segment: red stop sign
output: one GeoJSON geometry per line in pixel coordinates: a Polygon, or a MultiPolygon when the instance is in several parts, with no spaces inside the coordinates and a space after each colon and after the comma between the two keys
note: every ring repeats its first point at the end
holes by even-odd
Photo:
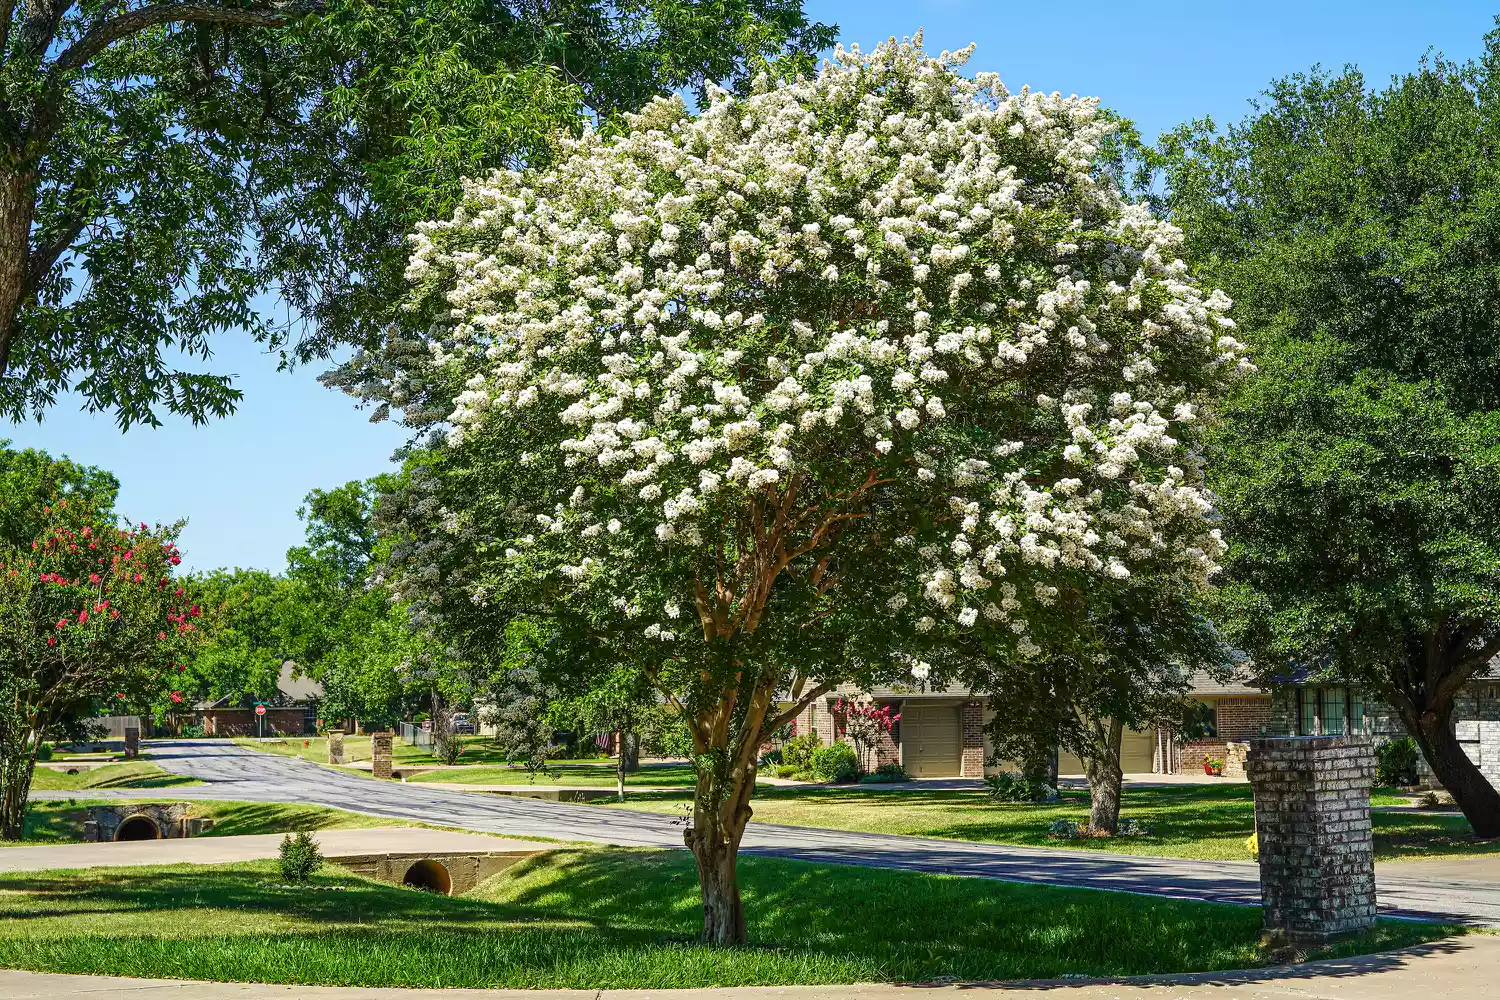
{"type": "Polygon", "coordinates": [[[263,705],[255,705],[255,714],[258,716],[264,716],[266,713],[266,707],[263,705]]]}

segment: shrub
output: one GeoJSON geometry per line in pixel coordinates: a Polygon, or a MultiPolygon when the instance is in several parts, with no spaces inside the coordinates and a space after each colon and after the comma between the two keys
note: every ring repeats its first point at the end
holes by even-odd
{"type": "Polygon", "coordinates": [[[778,749],[772,749],[764,754],[761,759],[761,766],[773,767],[783,763],[783,758],[782,751],[778,749]]]}
{"type": "Polygon", "coordinates": [[[53,749],[51,744],[43,743],[38,746],[35,759],[38,761],[50,761],[53,757],[53,749]]]}
{"type": "Polygon", "coordinates": [[[309,878],[321,867],[323,860],[317,841],[307,831],[301,831],[294,835],[287,834],[280,845],[279,868],[283,881],[294,884],[304,882],[309,878]]]}
{"type": "Polygon", "coordinates": [[[861,778],[861,783],[891,783],[909,781],[910,777],[901,765],[892,763],[880,765],[874,772],[861,778]]]}
{"type": "Polygon", "coordinates": [[[1056,800],[1058,796],[1056,789],[1042,781],[1031,779],[1019,772],[1003,771],[984,779],[987,797],[993,802],[1019,802],[1036,803],[1056,800]]]}
{"type": "Polygon", "coordinates": [[[204,726],[195,724],[193,725],[185,725],[181,727],[179,734],[181,738],[193,739],[206,737],[206,732],[204,726]]]}
{"type": "Polygon", "coordinates": [[[1073,839],[1078,837],[1082,828],[1077,822],[1065,819],[1056,819],[1049,825],[1048,836],[1052,838],[1073,839]]]}
{"type": "Polygon", "coordinates": [[[657,731],[648,732],[643,742],[643,748],[650,756],[673,758],[691,758],[695,752],[691,736],[686,721],[674,713],[670,720],[666,721],[657,731]]]}
{"type": "Polygon", "coordinates": [[[1417,784],[1418,747],[1412,737],[1406,736],[1383,741],[1375,749],[1377,763],[1376,774],[1376,784],[1382,786],[1411,786],[1417,784]]]}
{"type": "Polygon", "coordinates": [[[859,764],[855,748],[849,744],[839,741],[828,746],[820,747],[812,753],[811,769],[820,781],[847,782],[856,780],[859,775],[859,764]]]}
{"type": "Polygon", "coordinates": [[[783,763],[797,770],[805,770],[811,768],[813,755],[821,746],[821,740],[816,732],[809,732],[784,742],[781,750],[783,763]]]}

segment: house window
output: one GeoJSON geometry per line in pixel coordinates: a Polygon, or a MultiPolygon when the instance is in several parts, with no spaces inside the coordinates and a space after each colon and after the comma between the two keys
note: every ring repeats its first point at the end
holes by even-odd
{"type": "Polygon", "coordinates": [[[1345,735],[1347,731],[1348,706],[1347,702],[1348,694],[1347,689],[1340,687],[1322,689],[1322,716],[1323,732],[1328,735],[1345,735]]]}
{"type": "Polygon", "coordinates": [[[1297,688],[1299,735],[1344,735],[1369,731],[1370,722],[1365,701],[1362,694],[1341,686],[1321,688],[1297,688]]]}

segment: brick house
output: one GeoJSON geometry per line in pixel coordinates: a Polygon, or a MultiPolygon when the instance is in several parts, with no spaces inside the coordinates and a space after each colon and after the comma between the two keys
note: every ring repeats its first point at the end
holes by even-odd
{"type": "MultiPolygon", "coordinates": [[[[867,768],[889,763],[900,764],[912,777],[979,777],[1002,769],[987,764],[993,750],[985,729],[993,716],[983,696],[956,684],[940,690],[920,691],[914,689],[881,687],[862,693],[847,685],[808,706],[797,719],[799,732],[817,731],[824,745],[846,737],[846,720],[838,710],[839,699],[867,698],[877,705],[889,705],[901,715],[898,725],[871,750],[872,758],[864,762],[867,768]]],[[[1155,729],[1143,732],[1127,731],[1122,745],[1122,759],[1126,773],[1149,773],[1160,768],[1161,741],[1155,729]]],[[[1075,777],[1084,773],[1082,763],[1069,753],[1059,755],[1059,774],[1075,777]]]]}
{"type": "MultiPolygon", "coordinates": [[[[1390,705],[1354,686],[1315,680],[1308,670],[1299,670],[1268,681],[1271,710],[1270,733],[1274,735],[1338,735],[1364,732],[1378,741],[1407,735],[1403,723],[1390,705]]],[[[1500,787],[1500,664],[1493,662],[1482,675],[1472,680],[1455,699],[1455,734],[1462,748],[1491,784],[1500,787]]],[[[1432,775],[1424,759],[1418,758],[1418,776],[1431,784],[1432,775]]]]}
{"type": "Polygon", "coordinates": [[[310,735],[316,732],[317,703],[323,694],[322,686],[312,678],[297,675],[295,662],[288,660],[282,665],[274,694],[264,698],[226,696],[215,700],[200,702],[193,707],[194,722],[203,727],[205,735],[213,737],[296,736],[310,735]],[[258,718],[254,711],[256,701],[263,701],[267,707],[264,716],[258,718]]]}
{"type": "Polygon", "coordinates": [[[1195,672],[1191,678],[1188,699],[1198,708],[1198,718],[1207,734],[1197,739],[1178,742],[1169,730],[1160,733],[1166,765],[1155,770],[1170,772],[1195,772],[1203,770],[1205,759],[1229,760],[1229,743],[1243,743],[1252,738],[1275,733],[1273,698],[1269,692],[1254,685],[1241,673],[1220,681],[1205,672],[1195,672]]]}

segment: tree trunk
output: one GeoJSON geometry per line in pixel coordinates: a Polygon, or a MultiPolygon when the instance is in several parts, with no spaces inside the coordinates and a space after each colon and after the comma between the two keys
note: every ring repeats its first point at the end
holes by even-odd
{"type": "Polygon", "coordinates": [[[1108,726],[1107,744],[1098,758],[1084,761],[1090,792],[1090,829],[1095,832],[1105,832],[1114,836],[1118,831],[1123,773],[1120,761],[1123,742],[1123,722],[1113,719],[1108,726]]]}
{"type": "Polygon", "coordinates": [[[710,944],[735,945],[748,943],[748,932],[738,883],[737,868],[738,849],[751,813],[749,798],[755,783],[755,762],[752,756],[746,765],[700,768],[692,823],[685,833],[685,843],[693,853],[699,875],[704,918],[701,940],[710,944]]]}
{"type": "Polygon", "coordinates": [[[1413,718],[1405,708],[1401,712],[1405,724],[1416,741],[1435,776],[1452,796],[1478,837],[1485,839],[1500,837],[1500,794],[1463,750],[1454,732],[1452,719],[1453,705],[1451,698],[1446,703],[1435,705],[1413,718]]]}
{"type": "Polygon", "coordinates": [[[623,773],[636,773],[640,767],[640,739],[639,734],[633,731],[626,730],[619,733],[619,754],[623,773]]]}
{"type": "Polygon", "coordinates": [[[625,799],[625,776],[627,768],[624,732],[616,731],[617,761],[616,773],[617,781],[617,800],[623,802],[625,799]]]}
{"type": "Polygon", "coordinates": [[[16,741],[0,741],[0,841],[19,841],[23,839],[25,818],[37,751],[41,742],[40,735],[35,730],[23,731],[16,741]]]}
{"type": "Polygon", "coordinates": [[[4,377],[11,357],[17,317],[22,302],[28,291],[29,279],[31,225],[35,209],[35,171],[0,170],[0,378],[4,377]]]}

